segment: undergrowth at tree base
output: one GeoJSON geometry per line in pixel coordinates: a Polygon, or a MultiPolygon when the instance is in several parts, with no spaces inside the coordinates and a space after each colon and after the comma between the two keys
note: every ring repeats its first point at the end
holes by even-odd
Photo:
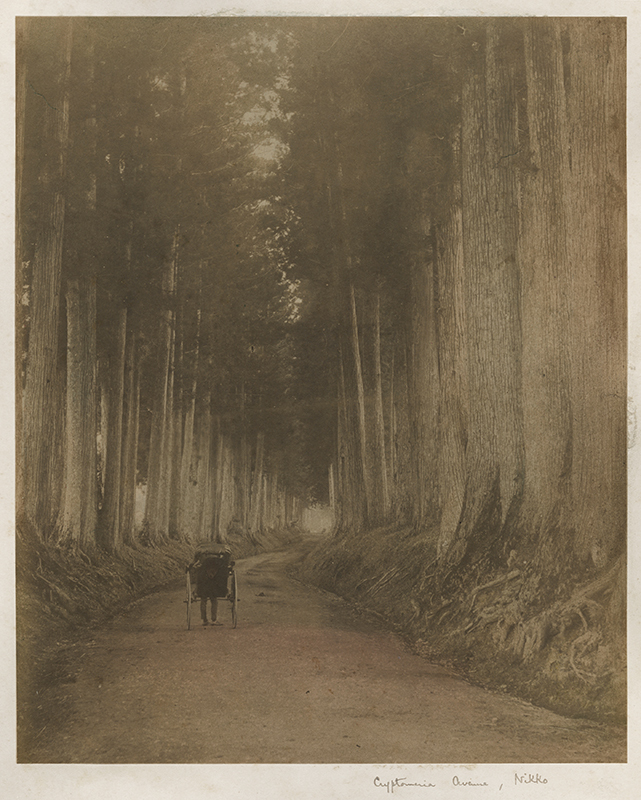
{"type": "Polygon", "coordinates": [[[335,594],[385,619],[418,655],[449,667],[472,683],[508,693],[561,714],[616,725],[626,724],[627,690],[625,656],[625,590],[621,599],[619,571],[625,568],[622,559],[606,574],[559,582],[554,592],[534,567],[516,569],[514,563],[501,569],[479,566],[460,569],[445,585],[438,582],[438,562],[423,538],[410,530],[387,529],[347,535],[339,533],[333,538],[318,544],[297,566],[297,578],[335,594]]]}

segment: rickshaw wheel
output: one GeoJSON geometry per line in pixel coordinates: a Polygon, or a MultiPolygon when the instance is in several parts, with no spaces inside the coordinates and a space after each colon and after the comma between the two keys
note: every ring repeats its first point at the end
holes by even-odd
{"type": "Polygon", "coordinates": [[[190,572],[191,571],[187,570],[186,575],[186,587],[187,597],[186,601],[187,605],[187,629],[190,630],[191,628],[191,612],[192,598],[191,577],[190,572]]]}
{"type": "Polygon", "coordinates": [[[232,615],[232,627],[235,628],[237,627],[237,605],[238,601],[237,590],[237,582],[236,573],[232,571],[231,578],[231,598],[232,609],[231,607],[232,615]]]}

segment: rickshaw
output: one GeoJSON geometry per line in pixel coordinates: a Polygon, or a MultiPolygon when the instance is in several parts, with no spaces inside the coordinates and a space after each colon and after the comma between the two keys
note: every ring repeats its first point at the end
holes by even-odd
{"type": "Polygon", "coordinates": [[[200,570],[214,566],[216,574],[216,598],[229,600],[231,608],[232,627],[237,628],[237,608],[238,602],[237,579],[234,567],[235,563],[231,557],[231,552],[228,547],[212,542],[204,542],[197,545],[193,561],[186,567],[186,583],[187,629],[191,630],[191,611],[192,603],[201,601],[197,594],[198,575],[200,570]]]}

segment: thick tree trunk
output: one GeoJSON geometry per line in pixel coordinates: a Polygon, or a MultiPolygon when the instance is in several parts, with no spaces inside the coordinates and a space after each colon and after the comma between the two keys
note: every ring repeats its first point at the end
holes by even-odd
{"type": "Polygon", "coordinates": [[[99,507],[101,510],[104,504],[105,492],[105,474],[107,455],[108,432],[109,404],[110,400],[108,382],[108,370],[105,357],[98,358],[97,370],[98,374],[99,396],[98,408],[99,410],[99,429],[97,453],[98,471],[99,507]]]}
{"type": "Polygon", "coordinates": [[[220,420],[217,421],[216,467],[215,472],[214,495],[215,499],[214,506],[214,531],[218,534],[220,533],[223,517],[222,512],[226,489],[225,484],[225,444],[224,437],[220,430],[220,420]]]}
{"type": "Polygon", "coordinates": [[[263,530],[269,530],[273,528],[273,474],[265,474],[264,479],[264,490],[263,513],[263,530]]]}
{"type": "Polygon", "coordinates": [[[279,525],[279,475],[277,470],[271,475],[270,498],[270,525],[273,530],[278,529],[279,525]]]}
{"type": "Polygon", "coordinates": [[[362,476],[365,506],[365,517],[367,521],[373,517],[373,500],[371,476],[368,453],[367,426],[363,376],[355,292],[353,284],[351,282],[349,287],[351,343],[354,366],[357,410],[358,436],[358,443],[360,459],[360,472],[362,476]]]}
{"type": "Polygon", "coordinates": [[[252,477],[252,486],[249,529],[251,533],[255,533],[260,530],[261,514],[262,486],[264,455],[264,433],[258,432],[257,437],[255,460],[255,464],[252,477]]]}
{"type": "Polygon", "coordinates": [[[566,81],[570,127],[572,226],[570,236],[572,271],[570,276],[573,307],[581,311],[572,316],[571,392],[573,421],[572,452],[572,524],[576,533],[575,546],[577,556],[603,568],[624,545],[626,520],[625,412],[625,291],[625,136],[623,130],[625,115],[625,82],[624,77],[625,19],[581,19],[567,26],[566,81]]]}
{"type": "Polygon", "coordinates": [[[237,477],[238,487],[235,519],[243,530],[247,530],[249,523],[251,496],[251,445],[248,438],[247,431],[246,406],[246,391],[244,381],[240,388],[240,439],[238,456],[239,472],[237,477]]]}
{"type": "Polygon", "coordinates": [[[397,468],[396,463],[397,441],[397,423],[395,401],[395,382],[396,378],[395,369],[395,345],[391,355],[390,376],[389,403],[389,464],[388,469],[390,488],[390,510],[396,511],[397,468]]]}
{"type": "Polygon", "coordinates": [[[359,467],[358,423],[353,405],[348,400],[344,360],[344,350],[342,345],[339,350],[338,454],[339,460],[339,481],[341,508],[341,518],[344,526],[353,530],[358,530],[363,527],[366,517],[366,507],[359,467]]]}
{"type": "Polygon", "coordinates": [[[330,463],[328,470],[328,482],[329,504],[330,507],[333,512],[336,513],[336,500],[335,477],[335,473],[334,464],[330,463]]]}
{"type": "Polygon", "coordinates": [[[43,102],[44,127],[41,132],[40,149],[47,159],[40,169],[40,181],[43,197],[35,237],[30,304],[29,342],[22,412],[22,454],[24,485],[18,488],[18,515],[24,515],[39,536],[46,536],[51,532],[59,511],[62,478],[61,459],[64,417],[64,378],[59,366],[62,252],[65,217],[65,198],[61,187],[66,174],[69,136],[69,84],[71,64],[72,19],[59,21],[60,28],[56,54],[57,62],[50,75],[31,76],[41,88],[37,102],[43,102]]]}
{"type": "Polygon", "coordinates": [[[93,98],[95,54],[92,34],[76,38],[72,53],[73,68],[70,81],[78,90],[80,80],[86,92],[75,92],[75,101],[70,109],[70,139],[73,144],[72,156],[75,163],[80,163],[84,166],[68,175],[65,182],[68,197],[63,256],[67,276],[66,297],[67,343],[65,439],[63,455],[64,467],[63,492],[57,526],[57,536],[83,548],[96,544],[97,502],[97,419],[96,368],[97,354],[96,331],[96,279],[91,255],[80,255],[79,234],[75,232],[82,226],[83,242],[93,242],[95,234],[96,214],[96,149],[95,104],[93,98]],[[77,137],[80,129],[83,137],[77,137]]]}
{"type": "Polygon", "coordinates": [[[171,509],[176,499],[172,494],[172,481],[175,453],[174,416],[175,394],[175,364],[176,338],[175,325],[172,324],[170,348],[169,371],[167,386],[167,401],[165,417],[165,429],[163,438],[164,444],[162,452],[162,466],[160,478],[161,482],[160,487],[159,530],[163,538],[170,535],[169,524],[171,509]]]}
{"type": "MultiPolygon", "coordinates": [[[[333,239],[333,277],[336,302],[342,310],[340,325],[340,368],[342,372],[344,403],[343,442],[338,445],[344,448],[340,469],[342,473],[341,490],[346,492],[341,498],[344,521],[352,527],[362,528],[373,515],[373,491],[368,449],[367,427],[360,341],[355,292],[352,271],[354,266],[350,237],[348,213],[344,193],[344,178],[340,143],[335,128],[325,126],[331,114],[322,114],[319,121],[321,128],[320,144],[324,163],[328,210],[328,217],[333,239]],[[349,342],[352,358],[356,415],[352,420],[351,407],[346,390],[346,381],[351,377],[345,361],[349,342]],[[356,446],[352,449],[348,442],[352,438],[356,446]]],[[[327,71],[322,76],[322,107],[327,111],[337,106],[327,71]]]]}
{"type": "Polygon", "coordinates": [[[171,333],[170,312],[164,312],[165,318],[161,327],[161,337],[160,371],[155,389],[150,436],[148,466],[148,487],[144,526],[146,534],[153,542],[161,537],[160,524],[160,515],[162,500],[160,494],[162,481],[163,453],[165,448],[167,393],[168,388],[171,333]]]}
{"type": "MultiPolygon", "coordinates": [[[[14,311],[16,323],[16,335],[15,358],[16,363],[15,384],[15,410],[16,442],[24,442],[23,402],[24,384],[24,364],[27,357],[25,335],[27,327],[27,318],[24,305],[28,298],[27,271],[28,264],[24,250],[23,195],[23,180],[25,165],[25,124],[27,89],[27,70],[26,47],[29,37],[29,17],[16,19],[16,128],[15,225],[15,261],[16,265],[15,284],[15,300],[14,311]]],[[[24,458],[23,452],[17,452],[16,464],[17,514],[24,513],[24,499],[23,494],[25,485],[24,458]]]]}
{"type": "Polygon", "coordinates": [[[182,450],[180,464],[180,482],[179,501],[180,505],[179,526],[182,535],[189,536],[190,528],[190,477],[193,467],[192,463],[194,450],[194,431],[197,390],[198,385],[197,380],[200,352],[200,338],[201,310],[198,308],[195,344],[195,352],[193,358],[193,377],[186,400],[186,409],[182,441],[182,450]]]}
{"type": "MultiPolygon", "coordinates": [[[[146,536],[152,541],[161,540],[166,532],[163,527],[163,523],[167,518],[165,480],[167,476],[166,463],[170,447],[167,438],[168,426],[168,406],[171,383],[172,345],[173,341],[174,313],[169,307],[162,311],[158,340],[158,369],[154,392],[153,410],[150,437],[148,467],[148,491],[144,527],[146,536]]],[[[175,278],[177,238],[175,236],[173,259],[167,266],[163,284],[164,295],[168,299],[173,296],[175,289],[175,278]]]]}
{"type": "Polygon", "coordinates": [[[415,519],[416,498],[418,491],[416,477],[416,460],[417,456],[416,431],[412,429],[413,416],[410,412],[410,395],[411,391],[408,362],[409,358],[407,329],[405,327],[400,336],[401,341],[395,345],[394,367],[391,388],[390,402],[393,406],[390,411],[390,429],[393,436],[393,483],[394,489],[393,502],[395,518],[400,526],[410,525],[415,519]]]}
{"type": "Polygon", "coordinates": [[[182,336],[178,353],[177,363],[174,369],[174,398],[171,429],[172,437],[170,462],[169,495],[170,499],[169,506],[168,531],[170,537],[178,539],[184,538],[184,532],[181,528],[180,522],[182,502],[181,493],[182,483],[181,479],[182,467],[182,449],[184,438],[184,395],[180,379],[184,373],[183,343],[182,336]]]}
{"type": "Polygon", "coordinates": [[[263,472],[260,493],[260,514],[258,530],[262,532],[267,530],[268,526],[268,511],[269,513],[268,504],[268,486],[269,476],[263,472]]]}
{"type": "Polygon", "coordinates": [[[194,495],[195,523],[195,528],[198,540],[210,540],[212,536],[212,508],[211,499],[215,485],[212,479],[212,441],[213,437],[211,407],[211,394],[207,393],[202,402],[202,409],[200,413],[196,439],[197,447],[197,458],[196,483],[194,495]]]}
{"type": "Polygon", "coordinates": [[[127,310],[123,308],[118,310],[114,332],[113,352],[109,359],[106,386],[109,397],[108,405],[106,458],[104,477],[104,500],[101,512],[99,542],[109,551],[118,552],[122,544],[122,536],[120,526],[120,499],[122,458],[125,355],[127,320],[127,310]]]}
{"type": "Polygon", "coordinates": [[[438,479],[436,468],[438,454],[439,372],[436,330],[436,296],[434,256],[431,245],[431,224],[422,211],[422,202],[418,208],[419,215],[415,222],[422,246],[413,253],[411,268],[412,301],[411,310],[411,401],[412,426],[416,432],[416,488],[415,523],[419,529],[430,532],[431,538],[439,519],[438,496],[438,479]]]}
{"type": "Polygon", "coordinates": [[[420,516],[420,511],[422,488],[419,478],[419,461],[421,457],[421,452],[419,447],[418,414],[417,408],[418,398],[414,376],[415,354],[414,332],[413,328],[415,315],[412,310],[412,299],[403,331],[405,390],[404,394],[405,404],[405,460],[404,493],[406,512],[409,521],[415,526],[420,516]]]}
{"type": "Polygon", "coordinates": [[[222,446],[222,473],[220,478],[221,490],[221,498],[218,519],[217,537],[218,541],[223,542],[227,541],[227,533],[234,517],[235,501],[235,464],[234,453],[231,441],[229,437],[223,437],[222,446]]]}
{"type": "Polygon", "coordinates": [[[390,499],[388,473],[388,463],[385,444],[386,440],[385,431],[385,424],[383,406],[382,369],[381,358],[380,293],[376,293],[374,305],[374,329],[373,333],[374,343],[375,406],[375,442],[376,458],[378,462],[380,497],[378,504],[382,518],[387,519],[390,509],[390,499]]]}
{"type": "Polygon", "coordinates": [[[189,399],[183,430],[183,438],[181,462],[180,487],[180,509],[179,526],[182,533],[188,535],[190,524],[190,498],[191,494],[190,483],[190,477],[193,468],[194,438],[195,410],[195,393],[189,399]]]}
{"type": "Polygon", "coordinates": [[[569,324],[570,318],[569,293],[571,272],[578,267],[569,260],[568,244],[569,234],[569,134],[564,84],[563,54],[558,20],[537,19],[527,23],[524,39],[525,72],[527,87],[527,117],[529,168],[521,172],[521,221],[519,259],[522,271],[521,294],[523,343],[522,362],[523,387],[522,394],[525,447],[525,492],[521,520],[526,532],[536,540],[544,540],[555,550],[566,538],[559,529],[561,511],[569,502],[573,430],[570,388],[569,324]]]}
{"type": "Polygon", "coordinates": [[[462,513],[466,479],[466,456],[468,401],[466,316],[464,290],[464,267],[460,170],[460,128],[452,136],[453,181],[449,214],[444,228],[438,230],[435,255],[438,274],[440,315],[438,328],[440,373],[440,434],[438,454],[438,470],[440,489],[440,529],[438,547],[439,554],[444,554],[454,536],[462,513]]]}
{"type": "Polygon", "coordinates": [[[96,446],[97,424],[96,361],[96,344],[95,340],[96,312],[95,283],[89,278],[81,281],[77,279],[69,280],[67,284],[66,300],[67,314],[67,377],[64,464],[64,484],[60,514],[58,519],[56,537],[61,541],[69,542],[84,549],[96,543],[97,504],[97,465],[96,446]]]}
{"type": "Polygon", "coordinates": [[[520,292],[517,256],[517,233],[516,178],[511,156],[518,151],[518,138],[513,68],[509,61],[502,62],[495,21],[486,27],[485,60],[473,69],[464,84],[462,100],[462,172],[463,238],[465,265],[465,300],[468,341],[469,416],[465,499],[457,532],[447,552],[447,561],[459,563],[473,545],[488,547],[499,535],[513,503],[517,503],[522,491],[523,459],[523,441],[520,402],[520,292]]]}
{"type": "Polygon", "coordinates": [[[127,331],[127,343],[126,347],[123,414],[123,444],[120,497],[120,526],[123,543],[129,545],[135,543],[135,514],[137,473],[140,397],[140,373],[137,354],[137,334],[129,327],[127,331]]]}
{"type": "Polygon", "coordinates": [[[240,475],[239,479],[240,485],[239,492],[238,515],[238,520],[243,530],[247,529],[249,522],[249,516],[251,489],[251,447],[243,424],[243,429],[241,434],[240,451],[240,475]]]}

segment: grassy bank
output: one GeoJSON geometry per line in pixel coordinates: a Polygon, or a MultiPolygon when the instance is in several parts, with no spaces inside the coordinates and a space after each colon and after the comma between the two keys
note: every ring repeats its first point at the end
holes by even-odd
{"type": "Polygon", "coordinates": [[[312,549],[297,567],[299,579],[330,591],[385,618],[419,654],[435,662],[448,665],[474,683],[510,693],[561,714],[621,725],[626,718],[625,626],[621,619],[611,625],[613,611],[625,616],[625,596],[621,599],[608,576],[567,584],[564,591],[553,596],[533,589],[542,585],[541,577],[528,565],[491,571],[469,570],[440,582],[436,560],[423,538],[409,530],[381,529],[357,535],[339,534],[312,549]]]}

